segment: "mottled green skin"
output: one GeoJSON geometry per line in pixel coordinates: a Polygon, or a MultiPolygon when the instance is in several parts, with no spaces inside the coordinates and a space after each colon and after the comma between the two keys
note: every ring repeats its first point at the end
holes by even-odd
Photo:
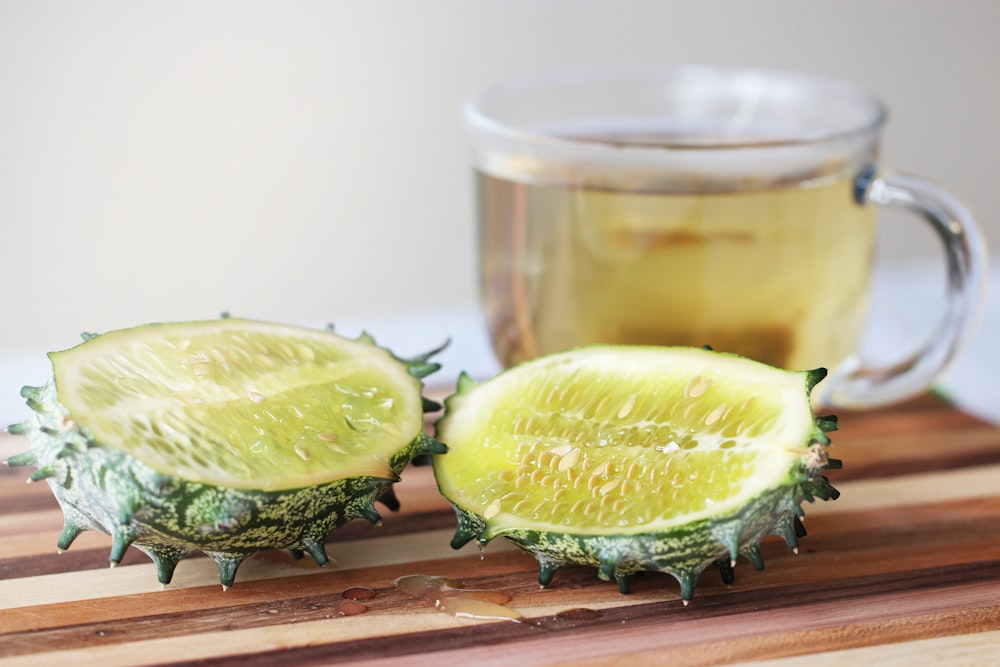
{"type": "Polygon", "coordinates": [[[737,511],[688,524],[667,532],[626,533],[615,535],[593,535],[521,529],[493,530],[477,515],[455,505],[459,526],[451,545],[457,549],[474,538],[483,544],[497,537],[504,537],[535,556],[541,567],[539,581],[542,586],[548,585],[557,569],[567,563],[597,567],[600,579],[617,579],[622,593],[629,593],[631,575],[640,571],[654,571],[670,574],[680,582],[682,599],[687,601],[692,598],[696,582],[702,571],[713,563],[718,566],[727,582],[732,582],[732,567],[739,555],[746,556],[757,569],[764,569],[759,546],[762,538],[770,534],[780,535],[792,549],[797,548],[797,538],[805,534],[798,517],[802,516],[801,502],[815,498],[832,499],[840,494],[820,475],[808,476],[804,472],[797,475],[795,483],[772,489],[737,511]]]}
{"type": "Polygon", "coordinates": [[[398,505],[391,488],[401,471],[417,455],[445,452],[447,448],[420,431],[388,461],[393,478],[353,477],[299,489],[274,491],[228,488],[189,481],[156,471],[122,451],[102,446],[67,418],[57,402],[52,384],[39,389],[25,388],[24,395],[35,412],[28,421],[10,427],[9,431],[30,436],[32,449],[9,460],[10,465],[30,465],[38,468],[31,480],[47,479],[64,513],[65,523],[57,545],[65,550],[82,530],[94,530],[113,536],[111,563],[119,562],[130,544],[142,550],[156,563],[160,583],[169,583],[177,562],[191,551],[203,551],[219,564],[222,586],[232,585],[239,562],[257,551],[280,548],[290,548],[297,557],[306,551],[322,565],[329,562],[323,545],[332,530],[358,516],[377,523],[380,519],[373,502],[379,500],[394,510],[398,505]]]}

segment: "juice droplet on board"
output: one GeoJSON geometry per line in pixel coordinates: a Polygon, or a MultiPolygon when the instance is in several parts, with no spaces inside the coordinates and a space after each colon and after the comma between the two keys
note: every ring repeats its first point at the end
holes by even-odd
{"type": "Polygon", "coordinates": [[[438,610],[457,618],[487,619],[502,620],[518,620],[522,618],[520,614],[514,610],[510,609],[499,604],[470,597],[452,595],[443,597],[437,601],[436,606],[438,610]]]}
{"type": "Polygon", "coordinates": [[[482,589],[462,589],[460,582],[449,578],[423,575],[408,575],[395,580],[397,590],[412,597],[427,601],[440,611],[457,618],[462,618],[518,621],[522,618],[519,613],[504,606],[511,598],[502,592],[482,589]]]}
{"type": "Polygon", "coordinates": [[[375,591],[370,588],[362,586],[354,586],[344,590],[340,595],[346,599],[356,601],[369,600],[373,599],[376,595],[375,591]]]}
{"type": "Polygon", "coordinates": [[[352,616],[364,613],[368,611],[367,606],[358,602],[351,600],[346,600],[339,603],[333,607],[333,613],[337,616],[352,616]]]}

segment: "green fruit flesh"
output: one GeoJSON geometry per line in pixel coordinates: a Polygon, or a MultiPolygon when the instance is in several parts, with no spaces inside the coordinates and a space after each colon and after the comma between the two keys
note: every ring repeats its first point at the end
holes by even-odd
{"type": "Polygon", "coordinates": [[[449,400],[436,435],[451,448],[447,457],[435,457],[434,469],[441,492],[456,508],[460,525],[452,545],[504,536],[537,556],[542,566],[541,582],[546,585],[561,564],[580,563],[598,567],[601,578],[616,577],[625,591],[631,574],[642,569],[669,572],[681,581],[684,600],[690,599],[697,574],[715,561],[725,570],[741,554],[760,564],[758,541],[768,533],[779,533],[794,548],[802,531],[796,520],[802,500],[837,495],[819,472],[831,465],[824,448],[835,422],[814,417],[807,395],[824,372],[786,372],[743,358],[699,349],[596,346],[538,359],[505,372],[483,385],[464,380],[449,400]]]}
{"type": "Polygon", "coordinates": [[[30,436],[32,449],[8,462],[39,467],[31,479],[47,478],[65,513],[65,526],[58,545],[65,550],[81,530],[96,530],[113,535],[112,563],[119,562],[130,544],[146,552],[156,561],[160,582],[169,583],[178,560],[192,551],[202,550],[218,562],[222,584],[231,585],[240,562],[255,551],[282,547],[311,554],[321,565],[328,561],[324,546],[328,532],[357,516],[378,523],[374,500],[397,508],[391,487],[413,456],[444,451],[444,447],[424,433],[420,377],[438,368],[425,356],[409,361],[398,360],[366,336],[354,341],[328,332],[236,319],[222,321],[149,325],[89,338],[76,348],[51,354],[54,380],[42,388],[25,388],[26,401],[35,411],[31,419],[10,429],[30,436]]]}
{"type": "Polygon", "coordinates": [[[92,434],[102,445],[125,452],[154,469],[186,480],[237,488],[276,490],[302,487],[360,475],[392,477],[387,460],[397,451],[402,434],[412,437],[423,426],[419,382],[387,351],[319,331],[227,319],[219,321],[152,326],[109,333],[66,351],[51,354],[58,399],[81,429],[92,434]]]}

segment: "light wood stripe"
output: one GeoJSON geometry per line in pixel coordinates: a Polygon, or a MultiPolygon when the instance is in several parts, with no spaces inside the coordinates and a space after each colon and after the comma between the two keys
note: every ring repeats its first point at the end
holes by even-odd
{"type": "MultiPolygon", "coordinates": [[[[973,666],[991,667],[1000,664],[1000,630],[994,630],[955,636],[901,642],[884,645],[835,651],[809,658],[809,667],[841,667],[845,665],[878,665],[882,667],[910,667],[973,666]]],[[[789,658],[733,663],[733,667],[790,667],[802,664],[802,658],[798,656],[789,658]]]]}

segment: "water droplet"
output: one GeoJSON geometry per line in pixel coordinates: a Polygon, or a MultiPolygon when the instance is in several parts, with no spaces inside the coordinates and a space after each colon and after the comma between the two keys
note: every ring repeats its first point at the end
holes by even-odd
{"type": "Polygon", "coordinates": [[[522,615],[504,606],[511,598],[502,592],[478,589],[463,589],[459,582],[448,578],[422,575],[407,575],[396,580],[397,590],[414,598],[424,600],[432,604],[437,610],[458,618],[505,620],[519,621],[522,615]]]}
{"type": "Polygon", "coordinates": [[[499,604],[468,597],[456,595],[443,596],[437,601],[436,608],[456,618],[465,618],[481,620],[512,620],[516,621],[522,618],[521,614],[499,604]]]}
{"type": "Polygon", "coordinates": [[[260,403],[264,400],[264,396],[258,392],[250,390],[247,395],[250,400],[255,403],[260,403]]]}

